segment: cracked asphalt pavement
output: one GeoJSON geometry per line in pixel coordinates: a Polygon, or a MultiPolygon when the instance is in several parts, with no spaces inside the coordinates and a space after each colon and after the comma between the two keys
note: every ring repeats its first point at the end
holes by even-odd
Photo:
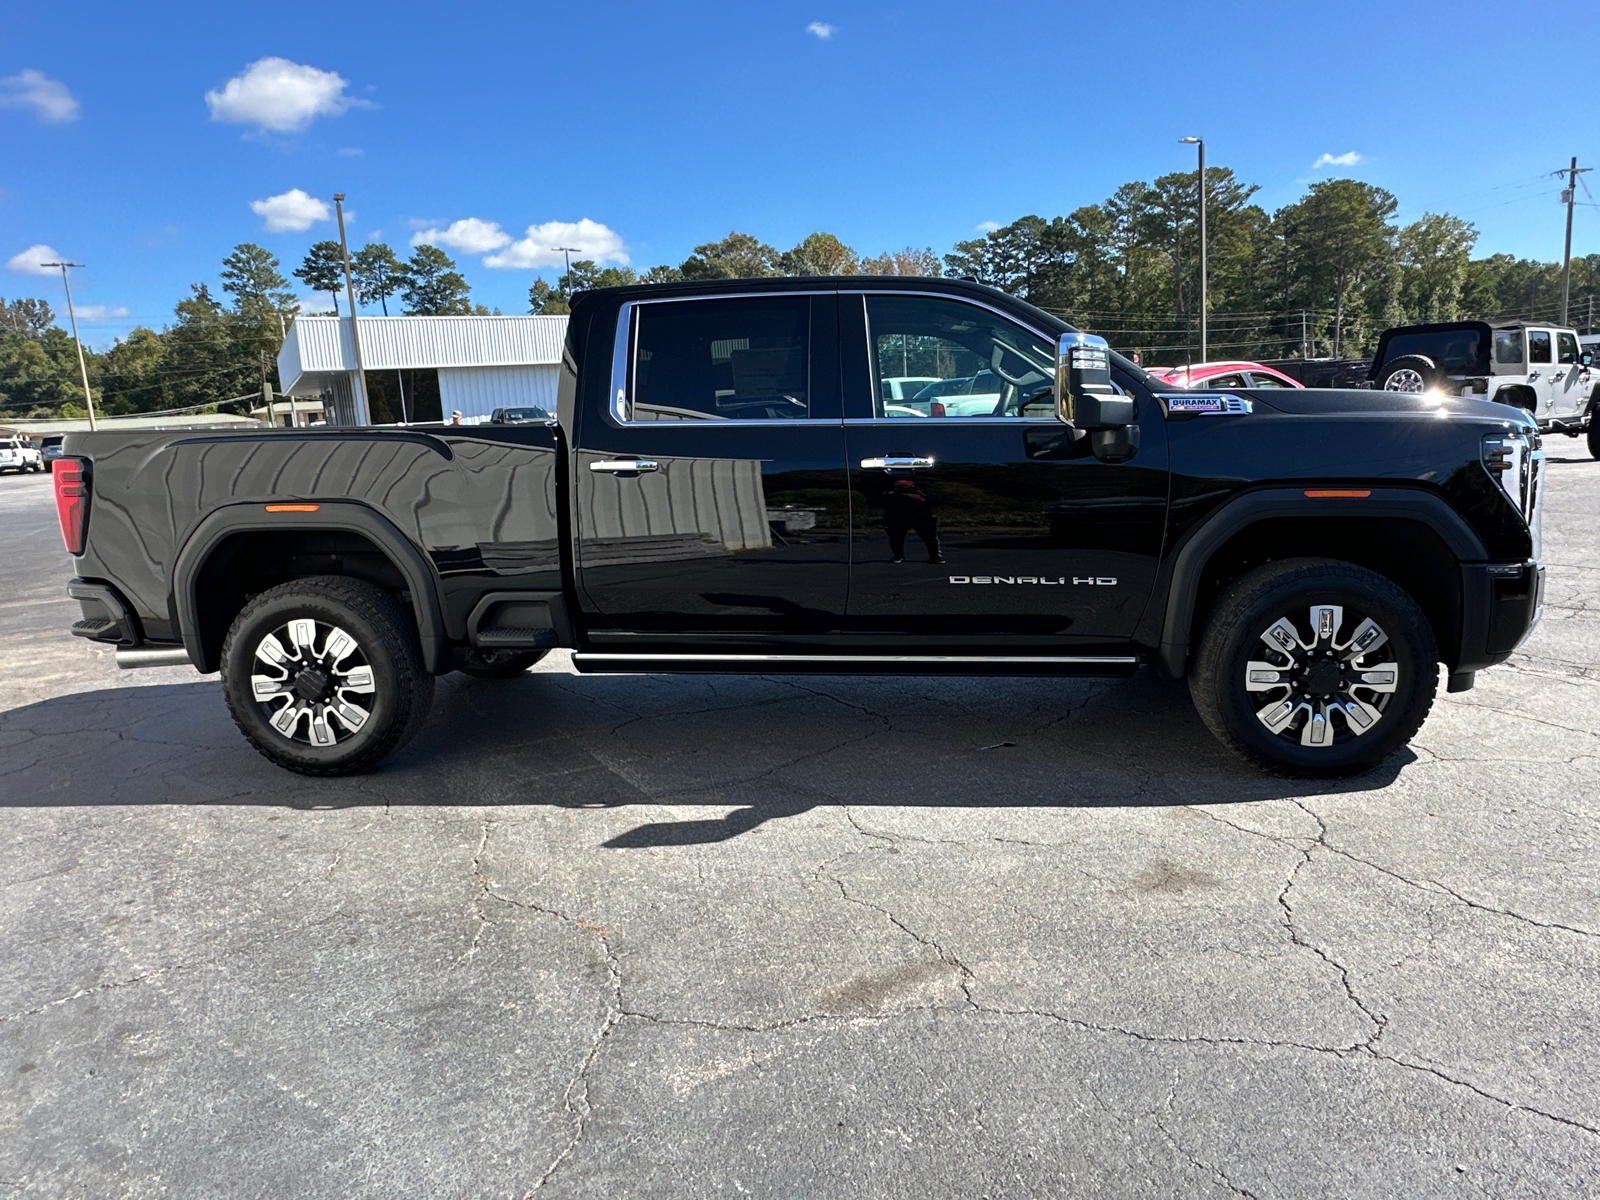
{"type": "Polygon", "coordinates": [[[266,764],[232,728],[215,681],[183,668],[119,673],[109,654],[76,640],[47,477],[0,477],[0,1197],[545,1197],[1592,1196],[1600,1191],[1600,610],[1600,466],[1554,438],[1545,521],[1550,605],[1524,650],[1465,694],[1441,696],[1411,750],[1370,775],[1328,786],[1262,777],[1230,757],[1201,727],[1183,689],[1146,673],[1132,680],[575,677],[561,654],[501,685],[446,677],[423,735],[371,777],[307,781],[266,764]]]}

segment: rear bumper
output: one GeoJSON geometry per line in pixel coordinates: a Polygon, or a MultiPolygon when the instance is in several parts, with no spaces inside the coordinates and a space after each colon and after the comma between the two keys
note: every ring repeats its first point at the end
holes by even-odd
{"type": "Polygon", "coordinates": [[[75,578],[68,582],[68,595],[79,602],[83,618],[71,626],[72,634],[105,645],[116,646],[116,664],[124,669],[160,666],[185,665],[190,662],[187,652],[180,644],[146,642],[139,621],[132,608],[112,584],[75,578]]]}
{"type": "Polygon", "coordinates": [[[1463,565],[1462,634],[1455,671],[1473,671],[1504,662],[1524,641],[1542,617],[1546,572],[1543,563],[1532,561],[1521,563],[1463,565]]]}

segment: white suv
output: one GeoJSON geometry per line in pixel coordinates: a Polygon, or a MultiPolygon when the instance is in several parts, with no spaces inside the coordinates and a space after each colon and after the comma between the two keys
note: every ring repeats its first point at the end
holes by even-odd
{"type": "Polygon", "coordinates": [[[1388,329],[1382,334],[1368,379],[1376,389],[1405,392],[1437,391],[1453,395],[1472,396],[1525,409],[1533,415],[1542,433],[1586,434],[1591,455],[1600,459],[1600,372],[1591,369],[1593,354],[1574,329],[1521,321],[1466,321],[1388,329]]]}
{"type": "Polygon", "coordinates": [[[0,472],[14,470],[20,472],[45,470],[41,452],[30,439],[13,437],[0,440],[0,472]]]}

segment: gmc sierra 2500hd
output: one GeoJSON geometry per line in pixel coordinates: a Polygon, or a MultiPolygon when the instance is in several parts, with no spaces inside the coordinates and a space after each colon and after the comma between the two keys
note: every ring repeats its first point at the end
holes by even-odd
{"type": "Polygon", "coordinates": [[[505,677],[561,645],[580,672],[1128,674],[1146,663],[1188,683],[1200,716],[1223,742],[1264,768],[1296,775],[1344,775],[1374,766],[1411,739],[1433,703],[1442,662],[1454,691],[1514,651],[1538,618],[1541,598],[1539,433],[1528,413],[1479,400],[1377,391],[1183,391],[1161,384],[1090,336],[1007,294],[957,280],[849,277],[727,281],[607,289],[574,297],[555,420],[480,425],[71,434],[56,469],[57,503],[83,613],[73,633],[115,645],[124,666],[180,662],[221,675],[223,697],[243,734],[269,759],[296,772],[329,775],[369,770],[422,726],[439,673],[505,677]],[[886,380],[979,380],[952,407],[898,403],[886,380]]]}

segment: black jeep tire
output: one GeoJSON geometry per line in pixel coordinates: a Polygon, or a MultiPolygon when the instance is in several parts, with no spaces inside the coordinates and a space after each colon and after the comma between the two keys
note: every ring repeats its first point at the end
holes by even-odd
{"type": "Polygon", "coordinates": [[[464,674],[479,680],[502,680],[518,677],[548,654],[548,650],[523,651],[471,649],[459,670],[464,674]]]}
{"type": "Polygon", "coordinates": [[[1341,777],[1372,769],[1410,741],[1429,713],[1438,685],[1438,652],[1432,625],[1414,600],[1393,582],[1365,568],[1334,560],[1303,558],[1274,562],[1250,572],[1228,587],[1213,605],[1190,674],[1190,692],[1201,719],[1221,741],[1243,757],[1273,773],[1293,777],[1341,777]],[[1292,654],[1265,639],[1283,618],[1292,624],[1299,644],[1292,654]],[[1369,619],[1384,636],[1364,652],[1349,656],[1369,619]],[[1313,607],[1337,607],[1321,637],[1312,625],[1313,607]],[[1264,683],[1263,667],[1277,671],[1281,661],[1283,684],[1264,683]],[[1377,681],[1390,691],[1372,689],[1365,680],[1377,681]],[[1269,716],[1283,721],[1278,730],[1267,724],[1269,716]],[[1305,629],[1311,629],[1311,646],[1305,646],[1305,629]]]}
{"type": "Polygon", "coordinates": [[[223,645],[221,671],[225,699],[236,725],[261,754],[279,766],[308,776],[338,776],[367,772],[420,731],[431,705],[435,680],[424,668],[415,623],[397,600],[373,584],[340,576],[314,576],[283,584],[255,596],[235,618],[223,645]],[[275,668],[267,638],[293,653],[275,668]],[[338,655],[334,635],[341,631],[353,641],[353,648],[338,655]],[[290,622],[312,622],[309,641],[300,639],[290,622]],[[287,732],[274,723],[296,709],[287,732]],[[286,648],[278,634],[284,632],[291,642],[286,648]]]}
{"type": "Polygon", "coordinates": [[[1588,418],[1588,424],[1586,438],[1588,449],[1592,458],[1600,460],[1600,398],[1591,402],[1588,418]]]}
{"type": "Polygon", "coordinates": [[[1430,357],[1423,355],[1402,355],[1385,364],[1375,379],[1375,387],[1379,390],[1396,391],[1417,394],[1433,388],[1444,382],[1444,374],[1430,357]]]}

